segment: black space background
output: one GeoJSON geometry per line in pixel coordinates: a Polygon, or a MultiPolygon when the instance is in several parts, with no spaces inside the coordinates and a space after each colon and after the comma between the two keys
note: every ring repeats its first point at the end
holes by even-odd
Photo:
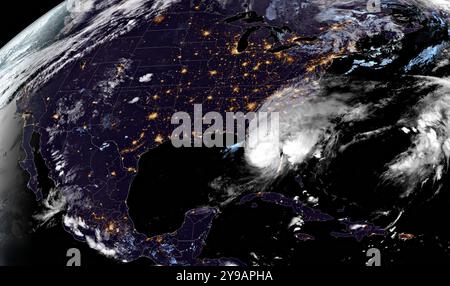
{"type": "MultiPolygon", "coordinates": [[[[116,263],[99,255],[94,251],[88,248],[85,243],[75,241],[69,234],[64,232],[59,225],[53,229],[45,230],[33,235],[32,242],[29,248],[24,250],[31,250],[31,257],[28,257],[26,263],[30,263],[34,265],[46,266],[50,265],[59,266],[64,266],[67,259],[65,255],[68,248],[74,247],[79,248],[82,252],[83,261],[87,261],[82,264],[87,266],[98,265],[110,265],[116,263]]],[[[29,0],[25,1],[15,0],[3,3],[5,7],[0,18],[0,47],[2,47],[7,43],[15,36],[22,31],[41,16],[63,1],[59,0],[29,0]]],[[[141,260],[132,265],[145,265],[152,264],[148,261],[141,260]]],[[[29,193],[31,201],[33,198],[33,194],[29,193]]],[[[24,261],[18,261],[21,265],[24,261]]]]}
{"type": "Polygon", "coordinates": [[[59,0],[32,0],[20,1],[14,0],[16,1],[9,1],[5,2],[5,8],[2,9],[2,15],[0,18],[0,46],[3,47],[6,43],[40,17],[63,1],[59,0]]]}
{"type": "MultiPolygon", "coordinates": [[[[67,260],[66,253],[68,248],[76,247],[82,251],[82,260],[86,264],[97,265],[111,262],[105,258],[101,257],[91,250],[83,243],[75,241],[69,234],[65,232],[61,226],[62,222],[58,219],[57,226],[50,229],[45,228],[31,233],[27,244],[20,244],[21,248],[11,248],[10,253],[6,253],[8,260],[11,265],[19,265],[64,266],[67,260]],[[92,263],[86,263],[89,259],[92,263]]],[[[34,1],[28,0],[26,1],[9,1],[4,3],[7,8],[3,10],[2,16],[0,18],[0,47],[2,47],[22,31],[39,18],[62,2],[62,0],[44,0],[34,1]]],[[[24,208],[30,207],[29,212],[34,213],[40,208],[33,195],[30,191],[26,196],[31,205],[24,202],[24,208]]]]}
{"type": "MultiPolygon", "coordinates": [[[[61,218],[58,218],[55,226],[51,228],[42,228],[35,232],[31,232],[27,243],[21,244],[19,249],[15,248],[10,248],[10,253],[6,253],[10,265],[56,266],[61,267],[65,266],[67,260],[66,253],[69,248],[77,248],[81,250],[82,260],[82,266],[103,265],[116,265],[114,261],[97,254],[84,243],[77,241],[69,234],[63,230],[61,218]]],[[[62,0],[16,1],[3,2],[7,8],[3,10],[0,19],[0,47],[2,47],[22,31],[39,18],[62,2],[62,0]]],[[[29,209],[30,218],[32,213],[39,211],[40,207],[35,200],[34,194],[29,191],[26,196],[23,207],[29,209]]],[[[149,261],[142,261],[138,262],[147,265],[149,261]]]]}

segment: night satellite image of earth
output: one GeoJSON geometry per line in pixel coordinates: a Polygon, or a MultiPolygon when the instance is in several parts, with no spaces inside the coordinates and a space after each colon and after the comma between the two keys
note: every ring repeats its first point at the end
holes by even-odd
{"type": "MultiPolygon", "coordinates": [[[[306,264],[381,265],[450,263],[450,77],[450,1],[442,0],[148,0],[66,1],[43,16],[0,50],[0,265],[23,264],[16,256],[17,250],[36,252],[32,239],[62,244],[67,238],[103,263],[175,266],[295,266],[306,264]],[[214,126],[214,139],[226,134],[237,142],[220,147],[197,146],[214,122],[204,120],[209,112],[220,114],[277,113],[277,138],[267,136],[247,145],[237,133],[214,126]],[[178,113],[194,119],[183,134],[186,140],[181,147],[173,143],[178,113]],[[200,131],[196,111],[201,106],[200,131]]],[[[68,245],[62,245],[61,263],[65,265],[68,245]]],[[[254,133],[251,124],[245,126],[247,140],[254,133]]]]}

